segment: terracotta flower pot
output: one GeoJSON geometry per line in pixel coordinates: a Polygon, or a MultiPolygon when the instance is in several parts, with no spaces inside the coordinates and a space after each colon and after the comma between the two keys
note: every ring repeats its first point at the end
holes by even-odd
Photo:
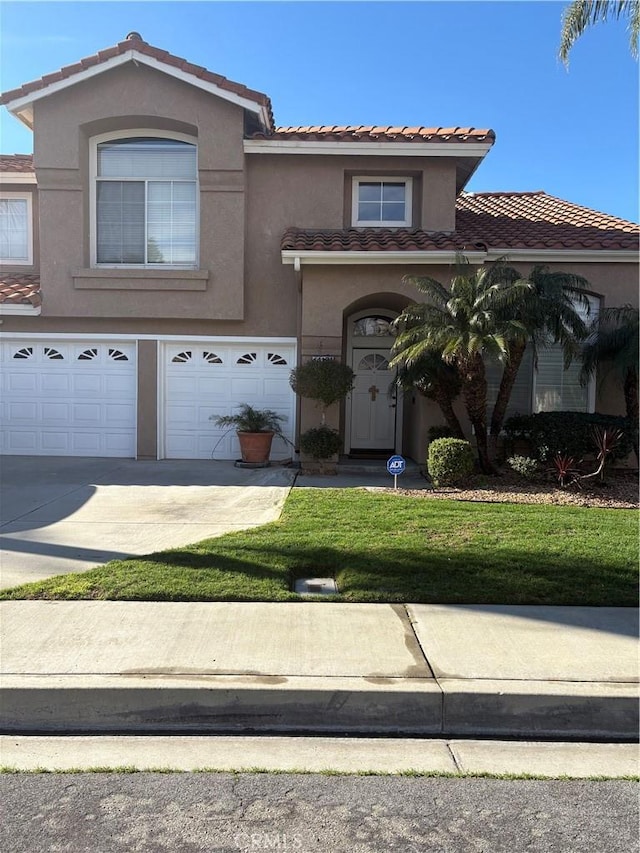
{"type": "Polygon", "coordinates": [[[270,453],[274,432],[259,432],[255,433],[243,432],[238,431],[237,433],[240,445],[242,462],[249,463],[263,463],[269,460],[270,453]]]}

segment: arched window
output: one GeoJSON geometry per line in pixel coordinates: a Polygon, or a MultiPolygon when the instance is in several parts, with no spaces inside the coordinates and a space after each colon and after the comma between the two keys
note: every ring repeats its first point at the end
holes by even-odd
{"type": "Polygon", "coordinates": [[[97,264],[111,266],[169,266],[192,267],[197,265],[198,226],[197,217],[197,145],[183,139],[155,136],[150,131],[148,135],[126,135],[95,142],[95,260],[97,264]]]}

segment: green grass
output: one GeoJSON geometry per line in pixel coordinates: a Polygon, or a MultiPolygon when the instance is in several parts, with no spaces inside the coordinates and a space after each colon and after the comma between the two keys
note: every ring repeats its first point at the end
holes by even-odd
{"type": "Polygon", "coordinates": [[[637,606],[637,515],[636,511],[515,504],[485,504],[454,501],[439,501],[359,490],[293,489],[278,522],[178,549],[111,563],[80,574],[69,574],[3,591],[0,598],[161,600],[300,601],[289,589],[297,577],[335,576],[344,602],[396,602],[637,606]]]}

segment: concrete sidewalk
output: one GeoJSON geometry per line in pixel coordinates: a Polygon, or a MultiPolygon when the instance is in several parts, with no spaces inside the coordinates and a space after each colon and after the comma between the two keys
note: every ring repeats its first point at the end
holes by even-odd
{"type": "Polygon", "coordinates": [[[0,726],[5,732],[303,732],[367,734],[419,734],[440,737],[485,737],[634,739],[638,730],[638,611],[632,608],[609,608],[346,604],[322,602],[286,603],[180,603],[9,601],[0,603],[3,701],[0,726]]]}

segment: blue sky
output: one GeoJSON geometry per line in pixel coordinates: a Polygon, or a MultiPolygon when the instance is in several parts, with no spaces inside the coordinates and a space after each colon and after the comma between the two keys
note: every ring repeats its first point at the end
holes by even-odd
{"type": "MultiPolygon", "coordinates": [[[[4,92],[118,42],[131,30],[138,30],[146,41],[271,96],[277,124],[381,124],[492,127],[498,140],[467,188],[474,191],[541,190],[637,222],[638,216],[638,64],[631,58],[624,22],[593,27],[574,47],[568,72],[556,58],[563,2],[483,2],[240,2],[9,2],[0,3],[1,87],[4,92]]],[[[5,153],[32,151],[31,134],[3,110],[0,126],[0,149],[5,153]]]]}

